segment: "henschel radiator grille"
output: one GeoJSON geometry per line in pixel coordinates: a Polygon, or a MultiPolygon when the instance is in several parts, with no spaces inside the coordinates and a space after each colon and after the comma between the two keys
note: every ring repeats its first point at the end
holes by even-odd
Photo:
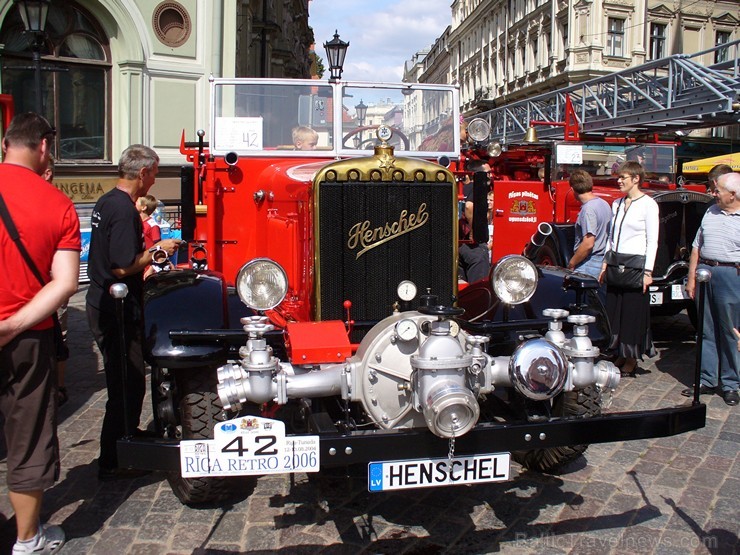
{"type": "Polygon", "coordinates": [[[396,287],[402,280],[410,279],[417,285],[420,295],[428,288],[439,297],[440,303],[449,304],[454,292],[454,272],[456,247],[453,184],[448,182],[327,182],[319,182],[317,253],[318,259],[319,319],[345,319],[343,300],[352,301],[352,318],[357,321],[377,321],[389,315],[396,297],[396,287]]]}

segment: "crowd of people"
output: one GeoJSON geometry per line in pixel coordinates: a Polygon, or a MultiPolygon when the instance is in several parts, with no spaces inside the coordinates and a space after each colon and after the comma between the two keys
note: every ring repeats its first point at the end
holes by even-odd
{"type": "MultiPolygon", "coordinates": [[[[57,315],[78,288],[81,243],[79,218],[70,199],[51,185],[53,170],[51,151],[55,132],[47,120],[34,112],[15,116],[3,137],[4,162],[0,165],[0,216],[0,261],[15,278],[0,283],[0,410],[4,419],[4,432],[7,449],[7,483],[9,499],[15,513],[17,537],[12,554],[57,552],[66,541],[62,527],[40,523],[43,492],[59,478],[60,465],[57,431],[57,407],[65,401],[64,375],[64,328],[57,315]]],[[[156,248],[173,255],[181,241],[173,239],[160,240],[149,220],[157,201],[148,194],[158,173],[159,157],[150,147],[133,144],[122,153],[118,168],[119,179],[115,188],[101,197],[93,210],[87,302],[88,321],[103,358],[108,396],[100,441],[99,480],[132,477],[132,471],[117,467],[116,442],[128,429],[137,430],[145,392],[145,373],[143,353],[143,276],[156,248]],[[124,301],[124,349],[122,353],[115,303],[108,290],[113,283],[126,283],[129,292],[124,301]],[[122,379],[123,355],[129,372],[125,390],[122,379]],[[124,412],[124,397],[131,411],[124,412]]]]}
{"type": "MultiPolygon", "coordinates": [[[[641,359],[656,355],[651,333],[649,292],[657,253],[660,218],[658,204],[642,190],[645,177],[643,166],[636,160],[621,161],[612,170],[623,196],[610,205],[593,193],[593,179],[587,171],[576,169],[568,174],[569,183],[581,207],[575,225],[575,244],[567,268],[595,277],[606,286],[607,314],[613,331],[608,348],[623,377],[636,377],[641,359]],[[634,279],[628,284],[620,274],[631,273],[634,279]]],[[[707,210],[692,246],[686,291],[690,298],[696,298],[696,270],[704,266],[713,273],[708,284],[703,314],[698,315],[703,321],[703,340],[700,394],[720,393],[728,406],[740,404],[740,330],[740,178],[729,165],[721,164],[711,169],[707,176],[707,192],[715,196],[716,202],[707,210]]],[[[464,207],[460,220],[459,266],[461,279],[471,282],[487,278],[491,267],[485,246],[472,233],[472,180],[466,175],[463,185],[464,207]]],[[[471,173],[482,171],[490,176],[490,167],[482,161],[471,161],[466,169],[471,173]]],[[[687,396],[693,395],[693,387],[681,392],[687,396]]]]}

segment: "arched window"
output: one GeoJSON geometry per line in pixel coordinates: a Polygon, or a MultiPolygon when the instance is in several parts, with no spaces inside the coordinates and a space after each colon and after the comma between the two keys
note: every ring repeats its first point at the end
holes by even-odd
{"type": "MultiPolygon", "coordinates": [[[[60,161],[110,161],[110,135],[109,98],[111,63],[107,39],[90,15],[72,2],[53,2],[49,8],[45,36],[41,45],[41,91],[43,114],[57,129],[55,156],[60,161]]],[[[2,92],[13,95],[16,113],[36,110],[35,68],[32,62],[32,48],[35,38],[25,30],[17,8],[11,8],[0,30],[2,73],[2,92]]]]}

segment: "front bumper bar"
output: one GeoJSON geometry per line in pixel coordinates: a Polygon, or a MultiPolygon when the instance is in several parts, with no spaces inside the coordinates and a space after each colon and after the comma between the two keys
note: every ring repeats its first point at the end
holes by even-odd
{"type": "MultiPolygon", "coordinates": [[[[705,427],[706,404],[689,405],[649,411],[615,413],[588,418],[554,420],[549,422],[512,424],[484,423],[478,425],[466,435],[456,439],[455,454],[460,456],[473,454],[537,449],[573,445],[603,443],[671,436],[705,427]]],[[[434,435],[427,430],[369,430],[346,433],[330,432],[320,433],[320,460],[323,467],[338,466],[387,460],[444,457],[449,454],[449,442],[434,435]]],[[[171,440],[131,437],[119,440],[117,446],[119,466],[127,468],[180,472],[179,441],[171,440]]]]}

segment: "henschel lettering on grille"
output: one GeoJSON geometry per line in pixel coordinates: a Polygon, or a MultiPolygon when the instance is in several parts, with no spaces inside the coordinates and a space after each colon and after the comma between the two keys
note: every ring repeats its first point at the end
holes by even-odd
{"type": "Polygon", "coordinates": [[[421,227],[429,220],[426,203],[422,203],[416,213],[409,214],[407,210],[402,211],[397,221],[387,223],[379,227],[371,228],[371,222],[367,220],[354,224],[349,231],[347,245],[350,250],[361,248],[357,254],[356,259],[368,251],[380,245],[421,227]]]}

